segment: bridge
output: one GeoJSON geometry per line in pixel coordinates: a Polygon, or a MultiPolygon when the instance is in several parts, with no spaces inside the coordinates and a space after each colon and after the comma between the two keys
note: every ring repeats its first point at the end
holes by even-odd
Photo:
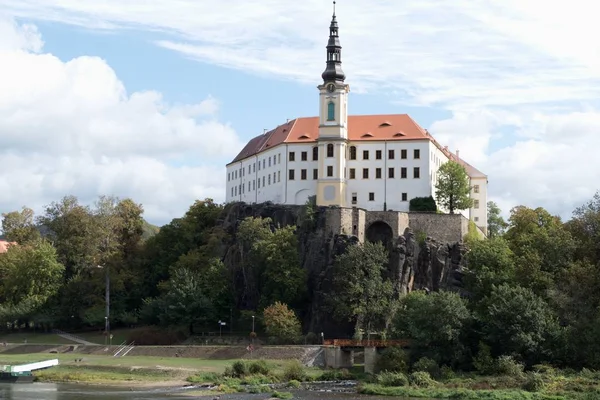
{"type": "Polygon", "coordinates": [[[9,365],[4,365],[0,366],[0,371],[12,373],[29,372],[42,369],[48,368],[59,365],[59,359],[50,359],[52,360],[47,360],[33,363],[13,366],[9,365]]]}
{"type": "Polygon", "coordinates": [[[325,366],[331,368],[351,368],[354,364],[354,352],[364,350],[364,371],[367,373],[374,373],[376,363],[381,351],[388,347],[400,347],[404,348],[409,347],[410,341],[401,339],[399,340],[383,340],[379,339],[375,340],[366,339],[362,340],[348,339],[329,339],[324,341],[325,366]]]}

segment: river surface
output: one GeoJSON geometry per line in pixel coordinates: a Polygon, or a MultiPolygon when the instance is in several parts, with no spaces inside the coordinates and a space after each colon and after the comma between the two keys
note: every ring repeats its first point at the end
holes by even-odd
{"type": "MultiPolygon", "coordinates": [[[[194,399],[212,400],[213,396],[190,396],[190,389],[140,389],[116,388],[69,384],[34,383],[32,384],[0,384],[0,399],[5,400],[171,400],[194,399]]],[[[294,399],[310,400],[314,399],[321,400],[389,400],[394,399],[389,397],[367,396],[350,393],[331,392],[326,389],[320,391],[293,390],[294,399]]],[[[235,394],[231,395],[220,395],[220,400],[263,400],[269,398],[269,394],[235,394]]]]}

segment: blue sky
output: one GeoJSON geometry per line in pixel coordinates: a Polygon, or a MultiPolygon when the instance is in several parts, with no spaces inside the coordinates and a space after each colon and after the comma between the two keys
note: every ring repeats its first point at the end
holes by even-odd
{"type": "MultiPolygon", "coordinates": [[[[129,196],[145,205],[147,218],[160,225],[183,213],[194,199],[208,197],[224,200],[224,167],[247,140],[294,117],[316,115],[318,102],[317,89],[324,66],[331,2],[317,0],[289,3],[266,0],[251,4],[238,0],[218,5],[189,0],[181,0],[175,8],[157,0],[120,2],[107,0],[101,4],[79,0],[0,0],[0,59],[6,71],[0,78],[0,158],[6,168],[0,171],[0,213],[27,205],[37,210],[69,193],[88,203],[101,194],[129,196]]],[[[514,205],[542,206],[568,219],[573,208],[592,198],[599,177],[600,162],[594,153],[600,142],[597,132],[600,127],[597,96],[600,79],[600,51],[580,40],[592,24],[588,6],[583,0],[542,2],[453,0],[442,7],[434,0],[406,0],[401,6],[390,0],[374,0],[367,9],[359,0],[343,0],[337,5],[346,81],[351,85],[350,110],[352,114],[408,113],[443,143],[490,176],[490,196],[506,213],[514,205]]]]}

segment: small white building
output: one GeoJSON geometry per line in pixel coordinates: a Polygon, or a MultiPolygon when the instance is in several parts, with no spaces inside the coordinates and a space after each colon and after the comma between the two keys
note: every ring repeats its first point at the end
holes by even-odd
{"type": "Polygon", "coordinates": [[[457,161],[465,167],[471,181],[471,194],[474,199],[473,209],[460,211],[483,231],[487,233],[487,176],[438,143],[430,134],[406,114],[349,116],[347,111],[349,88],[341,67],[341,49],[335,12],[330,27],[330,34],[327,50],[327,66],[322,75],[323,82],[319,87],[319,116],[297,118],[252,139],[227,167],[227,202],[260,203],[270,201],[274,203],[302,205],[312,196],[316,195],[317,205],[326,206],[357,207],[372,211],[390,210],[408,212],[410,199],[435,195],[438,167],[450,160],[457,161]]]}

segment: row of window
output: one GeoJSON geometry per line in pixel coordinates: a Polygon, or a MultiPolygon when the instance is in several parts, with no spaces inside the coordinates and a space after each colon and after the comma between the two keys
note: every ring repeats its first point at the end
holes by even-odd
{"type": "MultiPolygon", "coordinates": [[[[351,201],[352,205],[356,205],[358,202],[358,195],[355,191],[354,193],[352,193],[351,201]]],[[[375,192],[369,192],[368,195],[368,200],[371,201],[375,201],[375,192]]],[[[408,194],[406,193],[401,193],[401,201],[404,202],[408,201],[408,194]]]]}
{"type": "MultiPolygon", "coordinates": [[[[281,154],[263,159],[262,162],[258,160],[258,170],[261,171],[261,163],[263,169],[270,167],[281,163],[281,154]]],[[[245,166],[237,170],[228,173],[227,180],[237,179],[245,176],[245,166]]],[[[349,160],[357,160],[357,151],[356,146],[350,146],[349,151],[349,160]]],[[[326,154],[328,158],[334,157],[334,144],[328,144],[327,147],[326,154]]],[[[316,145],[312,150],[312,161],[318,161],[318,148],[316,145]]],[[[300,154],[300,161],[308,161],[308,152],[303,150],[300,154]]],[[[363,150],[362,157],[363,160],[370,160],[370,150],[363,150]]],[[[375,160],[381,160],[383,155],[382,150],[375,150],[375,160]]],[[[294,151],[288,153],[288,160],[292,162],[296,161],[296,155],[294,151]]],[[[248,165],[248,174],[256,172],[256,163],[248,165]]],[[[400,151],[400,159],[407,159],[408,152],[405,148],[400,151]]],[[[395,159],[395,150],[391,148],[388,152],[388,159],[392,160],[395,159]]],[[[413,159],[420,159],[420,149],[413,149],[413,159]]]]}

